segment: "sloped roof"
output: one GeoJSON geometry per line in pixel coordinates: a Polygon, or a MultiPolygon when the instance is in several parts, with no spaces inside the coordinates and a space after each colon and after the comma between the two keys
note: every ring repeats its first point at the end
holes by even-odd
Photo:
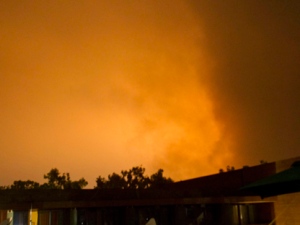
{"type": "Polygon", "coordinates": [[[179,190],[183,192],[185,191],[188,192],[197,191],[204,196],[220,197],[229,196],[245,196],[256,195],[256,193],[250,192],[246,190],[241,190],[242,187],[249,184],[261,179],[268,177],[276,173],[276,163],[267,163],[251,167],[243,167],[245,168],[235,170],[211,175],[182,181],[171,184],[173,190],[179,190]]]}
{"type": "Polygon", "coordinates": [[[278,195],[286,194],[296,192],[300,192],[300,161],[297,161],[292,164],[291,168],[270,176],[247,185],[240,189],[242,190],[249,191],[257,194],[261,196],[262,198],[267,197],[278,195]]]}

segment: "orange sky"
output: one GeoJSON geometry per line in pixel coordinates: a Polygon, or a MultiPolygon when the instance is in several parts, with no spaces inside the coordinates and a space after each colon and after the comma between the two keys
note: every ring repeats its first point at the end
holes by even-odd
{"type": "Polygon", "coordinates": [[[269,161],[292,157],[298,154],[300,124],[299,120],[300,110],[297,98],[299,94],[299,17],[297,11],[300,7],[296,0],[289,4],[277,1],[263,3],[246,1],[242,4],[238,1],[206,3],[195,1],[100,1],[50,1],[25,1],[19,2],[6,0],[0,2],[0,78],[0,126],[1,172],[0,185],[9,185],[15,180],[32,180],[43,183],[43,175],[56,166],[61,172],[69,172],[72,179],[86,178],[90,187],[94,187],[96,177],[103,176],[139,165],[146,167],[146,173],[150,174],[162,167],[166,175],[178,180],[215,173],[229,165],[237,167],[256,164],[262,159],[269,161]]]}

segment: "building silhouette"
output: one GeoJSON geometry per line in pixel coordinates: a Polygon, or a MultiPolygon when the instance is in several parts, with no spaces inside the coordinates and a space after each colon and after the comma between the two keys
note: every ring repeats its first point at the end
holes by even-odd
{"type": "MultiPolygon", "coordinates": [[[[300,157],[286,160],[258,165],[216,174],[173,183],[160,188],[146,189],[94,189],[72,190],[50,190],[44,189],[22,190],[0,190],[0,219],[1,225],[7,224],[18,225],[134,225],[146,224],[152,218],[160,225],[223,225],[266,225],[272,224],[281,225],[285,224],[296,225],[300,224],[300,192],[271,196],[262,198],[261,194],[242,188],[257,181],[271,176],[289,168],[295,161],[299,161],[300,157]]],[[[298,181],[293,185],[299,185],[298,181]]]]}

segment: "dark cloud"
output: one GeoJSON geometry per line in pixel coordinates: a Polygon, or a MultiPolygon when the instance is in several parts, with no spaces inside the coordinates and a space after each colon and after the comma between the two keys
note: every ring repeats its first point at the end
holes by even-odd
{"type": "Polygon", "coordinates": [[[226,126],[226,130],[233,134],[236,145],[235,153],[238,164],[256,163],[261,159],[271,161],[298,155],[300,123],[299,122],[300,108],[298,103],[300,86],[299,72],[300,46],[299,39],[300,35],[299,24],[300,17],[298,12],[300,8],[300,3],[296,1],[216,1],[212,3],[194,3],[193,7],[202,22],[206,34],[208,50],[215,61],[215,71],[207,80],[211,96],[216,107],[215,114],[226,126]]]}

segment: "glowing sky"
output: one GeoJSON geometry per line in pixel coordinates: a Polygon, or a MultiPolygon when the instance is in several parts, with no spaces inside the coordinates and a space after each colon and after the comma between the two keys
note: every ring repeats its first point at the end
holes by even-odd
{"type": "Polygon", "coordinates": [[[179,180],[216,173],[230,164],[237,168],[247,165],[258,164],[260,160],[272,161],[299,156],[300,112],[299,100],[300,80],[300,30],[299,1],[180,1],[120,0],[98,1],[20,1],[2,0],[0,4],[0,130],[1,170],[0,185],[9,185],[15,180],[32,180],[44,183],[43,175],[56,166],[61,172],[69,172],[72,179],[86,178],[91,188],[96,185],[95,180],[99,175],[103,176],[139,165],[145,166],[147,175],[161,168],[175,180],[179,180]]]}

